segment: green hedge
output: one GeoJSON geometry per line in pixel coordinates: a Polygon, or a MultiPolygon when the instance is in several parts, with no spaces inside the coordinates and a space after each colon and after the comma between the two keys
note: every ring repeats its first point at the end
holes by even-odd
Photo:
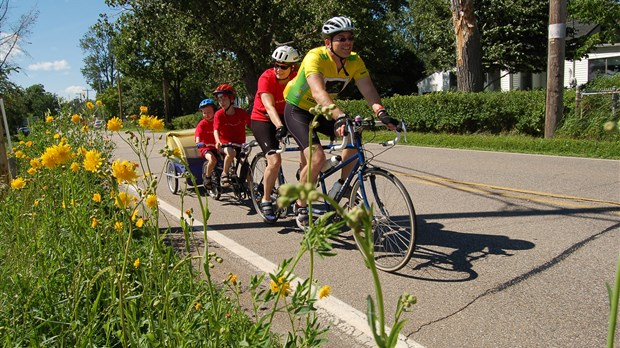
{"type": "MultiPolygon", "coordinates": [[[[452,92],[444,93],[434,93],[421,96],[403,96],[397,95],[381,100],[393,117],[402,118],[410,131],[457,134],[508,134],[544,137],[546,92],[542,90],[524,91],[469,93],[452,92]]],[[[603,130],[603,123],[613,120],[607,107],[599,106],[599,98],[589,98],[584,102],[593,104],[591,108],[598,112],[592,112],[585,116],[575,114],[575,90],[569,89],[564,92],[564,111],[556,132],[556,136],[581,139],[610,140],[620,140],[620,132],[607,132],[603,130]]],[[[337,102],[351,115],[371,116],[371,110],[364,100],[341,100],[337,102]]],[[[195,113],[174,119],[170,127],[174,129],[194,128],[201,118],[201,113],[195,113]]],[[[620,86],[620,76],[613,76],[594,81],[584,88],[596,89],[620,86]]]]}
{"type": "MultiPolygon", "coordinates": [[[[410,131],[457,134],[509,134],[539,137],[544,136],[545,118],[545,103],[546,95],[544,90],[525,91],[466,93],[453,92],[428,94],[421,96],[397,96],[381,99],[384,105],[393,117],[402,118],[410,131]]],[[[575,115],[575,90],[565,90],[563,102],[564,106],[563,116],[558,125],[557,135],[573,138],[617,140],[620,134],[603,131],[603,124],[610,119],[607,111],[584,118],[575,115]]],[[[349,114],[367,117],[372,113],[365,100],[337,101],[349,114]]]]}
{"type": "MultiPolygon", "coordinates": [[[[411,131],[462,134],[483,133],[499,134],[504,133],[512,133],[536,136],[541,136],[544,130],[545,104],[545,95],[543,91],[515,91],[511,92],[462,93],[456,92],[427,94],[422,96],[396,96],[383,99],[383,103],[393,116],[404,119],[411,131]]],[[[350,114],[359,114],[363,116],[370,116],[370,109],[364,101],[341,101],[339,102],[350,114]]]]}
{"type": "Polygon", "coordinates": [[[168,126],[168,129],[173,130],[186,129],[195,128],[198,123],[202,118],[202,114],[199,112],[191,114],[177,117],[172,120],[172,124],[168,126]]]}

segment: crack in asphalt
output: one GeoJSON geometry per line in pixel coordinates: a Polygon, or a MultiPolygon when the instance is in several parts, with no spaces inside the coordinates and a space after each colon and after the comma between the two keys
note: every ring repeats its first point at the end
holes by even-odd
{"type": "Polygon", "coordinates": [[[484,297],[497,293],[516,285],[526,280],[535,275],[543,272],[549,269],[559,263],[584,246],[611,231],[620,228],[620,222],[607,228],[602,231],[574,244],[552,259],[537,267],[497,286],[487,290],[473,299],[462,307],[452,313],[445,316],[421,325],[419,328],[406,335],[407,338],[419,332],[424,328],[431,325],[445,320],[463,311],[476,302],[484,297]]]}

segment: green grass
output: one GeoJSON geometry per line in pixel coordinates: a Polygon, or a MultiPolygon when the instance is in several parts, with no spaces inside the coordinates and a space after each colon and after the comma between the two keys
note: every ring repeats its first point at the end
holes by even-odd
{"type": "MultiPolygon", "coordinates": [[[[564,138],[556,138],[548,139],[509,135],[463,135],[419,133],[407,133],[407,140],[401,139],[400,145],[425,146],[443,148],[451,148],[492,151],[538,154],[595,158],[614,159],[620,159],[620,141],[605,141],[583,140],[564,138]]],[[[364,136],[365,141],[379,142],[395,138],[392,133],[385,131],[367,132],[364,136]]]]}

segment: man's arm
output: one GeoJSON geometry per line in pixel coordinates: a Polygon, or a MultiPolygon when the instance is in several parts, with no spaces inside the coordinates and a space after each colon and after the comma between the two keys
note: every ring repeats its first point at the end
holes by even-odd
{"type": "MultiPolygon", "coordinates": [[[[387,115],[387,113],[381,104],[380,97],[370,77],[368,75],[356,81],[356,85],[361,93],[364,97],[368,104],[372,109],[375,115],[375,116],[382,117],[382,115],[387,115]],[[381,111],[381,115],[379,114],[381,111]]],[[[388,117],[390,122],[386,123],[381,119],[386,125],[390,130],[395,130],[398,125],[396,120],[392,119],[388,117]]]]}

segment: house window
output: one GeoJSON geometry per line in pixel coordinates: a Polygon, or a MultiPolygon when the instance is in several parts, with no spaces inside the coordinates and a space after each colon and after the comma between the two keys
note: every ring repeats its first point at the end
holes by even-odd
{"type": "Polygon", "coordinates": [[[598,76],[607,75],[612,75],[620,73],[620,56],[618,57],[612,57],[596,59],[591,59],[588,61],[589,77],[590,81],[598,76]]]}

